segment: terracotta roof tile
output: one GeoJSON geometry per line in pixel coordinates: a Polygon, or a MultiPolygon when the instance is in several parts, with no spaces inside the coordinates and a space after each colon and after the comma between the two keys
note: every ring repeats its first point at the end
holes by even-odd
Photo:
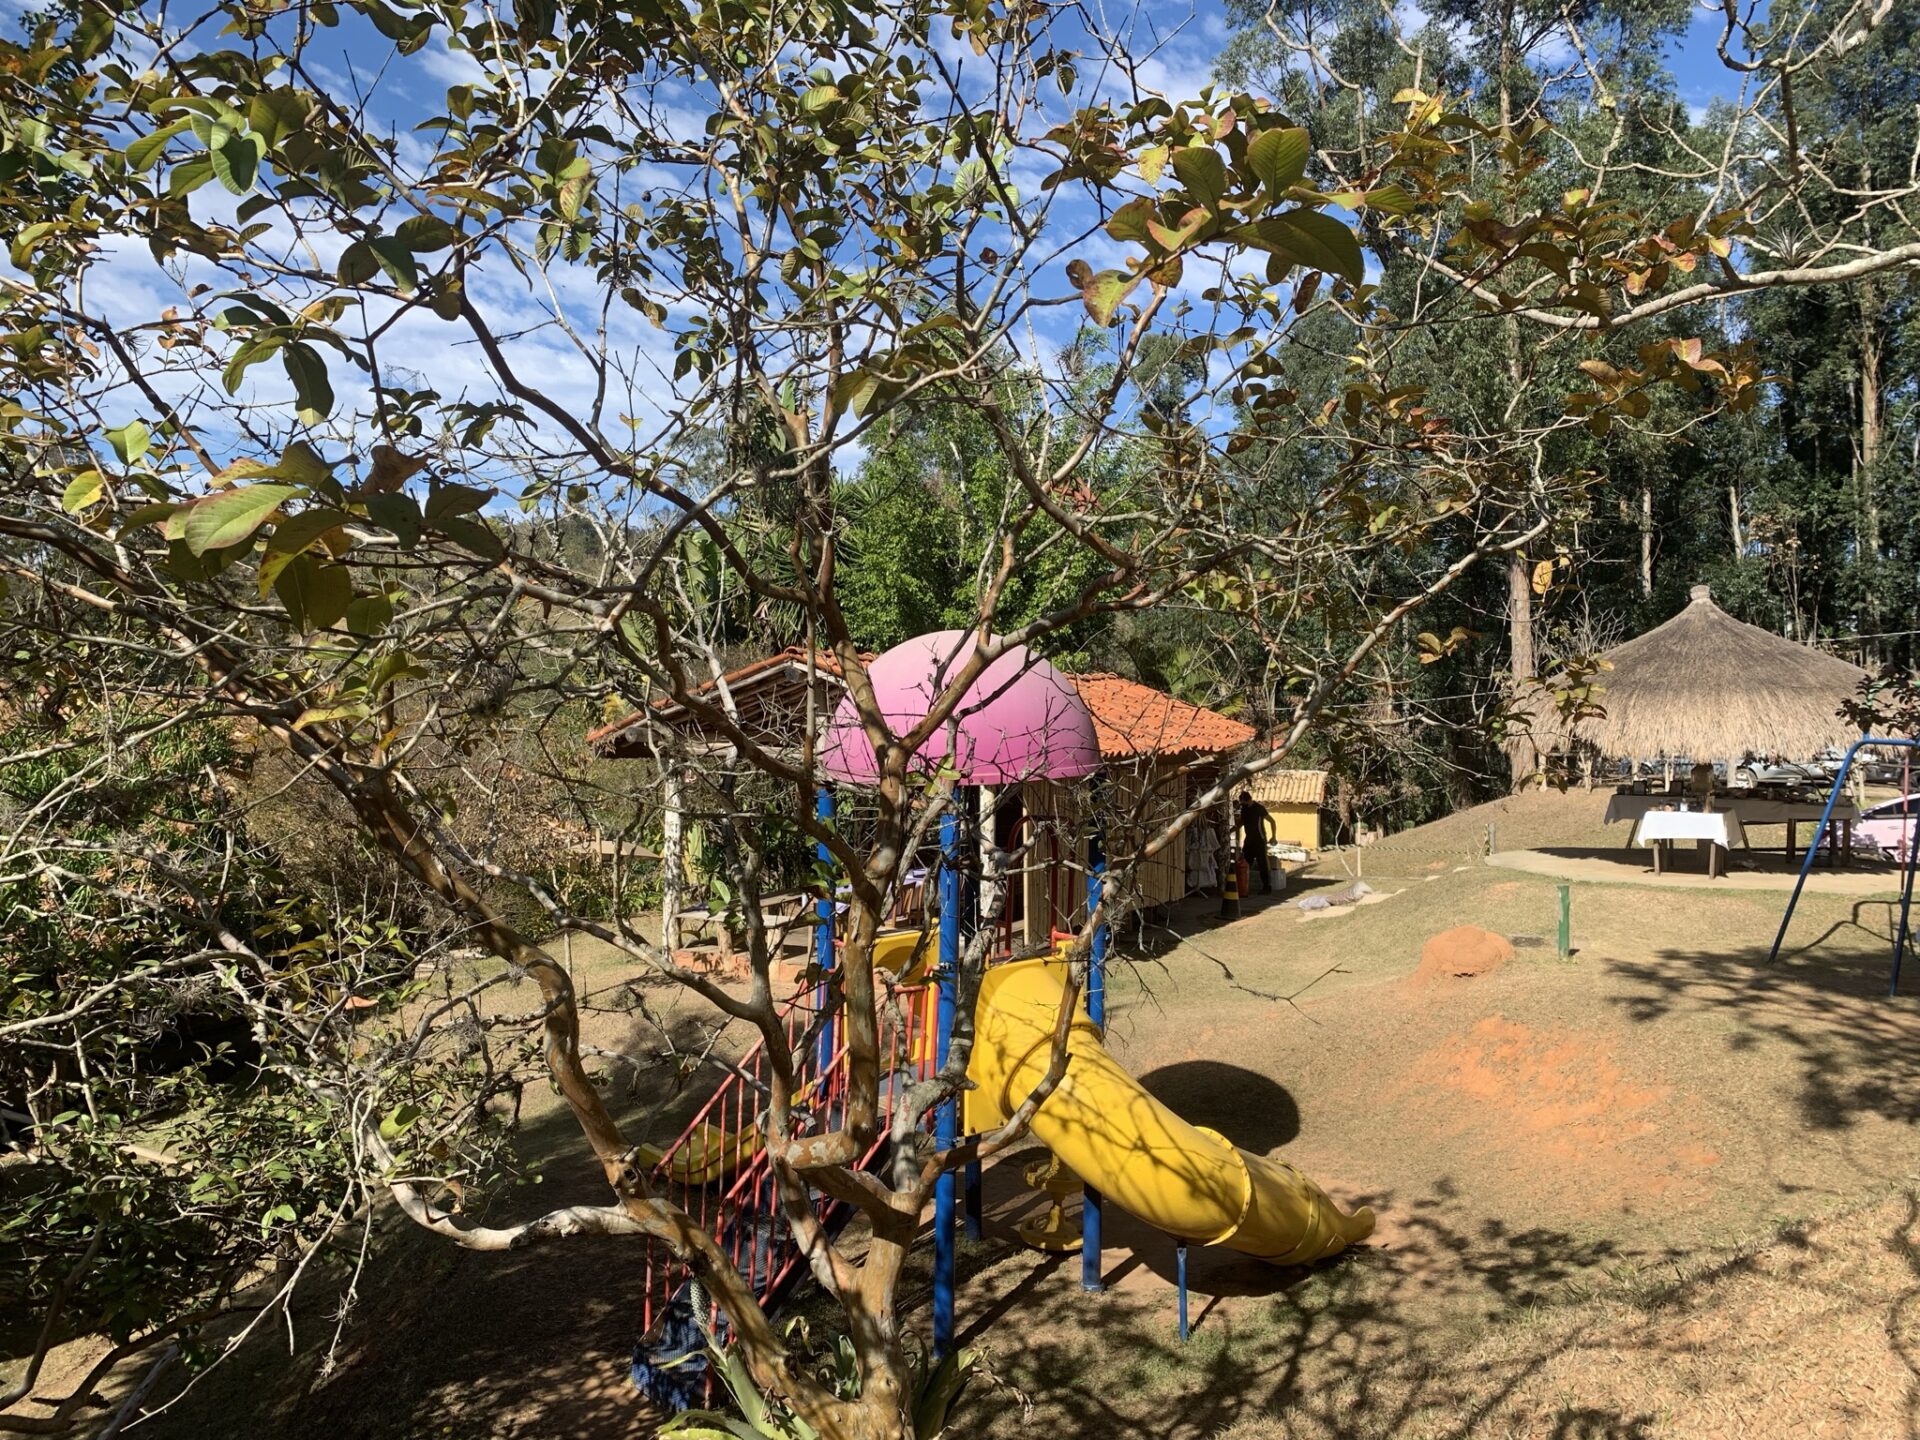
{"type": "Polygon", "coordinates": [[[1092,716],[1102,756],[1114,758],[1177,754],[1213,755],[1236,749],[1255,738],[1253,727],[1209,709],[1187,703],[1142,684],[1108,672],[1069,676],[1092,716]]]}

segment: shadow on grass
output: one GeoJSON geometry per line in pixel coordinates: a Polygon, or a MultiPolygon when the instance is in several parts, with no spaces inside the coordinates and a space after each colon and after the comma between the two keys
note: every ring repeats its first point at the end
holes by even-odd
{"type": "MultiPolygon", "coordinates": [[[[1106,1293],[1080,1292],[1078,1257],[1041,1257],[991,1239],[962,1281],[962,1344],[985,1345],[994,1383],[976,1387],[961,1415],[963,1435],[1039,1433],[1066,1436],[1149,1435],[1184,1440],[1217,1436],[1390,1437],[1408,1433],[1465,1437],[1552,1358],[1547,1352],[1492,1373],[1459,1363],[1473,1326],[1435,1326],[1427,1292],[1451,1266],[1445,1285],[1478,1287],[1487,1316],[1541,1303],[1558,1287],[1608,1261],[1610,1244],[1546,1228],[1491,1236],[1455,1229],[1444,1216],[1444,1197],[1408,1206],[1384,1195],[1375,1199],[1407,1215],[1404,1253],[1369,1245],[1313,1268],[1275,1267],[1200,1246],[1189,1252],[1197,1325],[1184,1345],[1176,1336],[1171,1240],[1119,1215],[1109,1216],[1106,1293]]],[[[1551,1434],[1624,1437],[1641,1434],[1652,1417],[1589,1410],[1551,1434]]]]}
{"type": "Polygon", "coordinates": [[[1798,1073],[1797,1106],[1802,1122],[1813,1130],[1844,1131],[1873,1116],[1911,1126],[1920,1124],[1920,997],[1912,993],[1916,976],[1908,972],[1909,993],[1891,997],[1886,992],[1892,944],[1887,930],[1878,928],[1892,907],[1878,901],[1853,904],[1849,921],[1836,922],[1811,938],[1791,939],[1776,962],[1763,945],[1725,951],[1665,950],[1645,962],[1613,961],[1610,968],[1629,988],[1613,1002],[1634,1022],[1651,1023],[1684,1014],[1713,1014],[1734,1052],[1774,1046],[1793,1056],[1798,1073]],[[1834,942],[1852,939],[1850,949],[1834,942]]]}

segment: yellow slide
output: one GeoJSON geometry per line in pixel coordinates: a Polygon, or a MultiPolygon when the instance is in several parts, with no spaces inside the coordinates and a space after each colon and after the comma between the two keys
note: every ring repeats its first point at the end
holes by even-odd
{"type": "MultiPolygon", "coordinates": [[[[1106,1052],[1099,1029],[1083,1014],[1076,1016],[1069,1040],[1070,1061],[1061,1082],[1036,1112],[1031,1131],[1087,1183],[1140,1219],[1180,1239],[1228,1247],[1275,1264],[1303,1264],[1329,1257],[1372,1234],[1375,1215],[1366,1207],[1349,1216],[1320,1188],[1289,1164],[1239,1150],[1216,1132],[1189,1124],[1152,1096],[1106,1052]]],[[[966,1093],[968,1131],[1001,1125],[1045,1075],[1066,975],[1064,961],[1040,958],[990,968],[982,982],[977,1005],[977,1037],[968,1072],[976,1088],[966,1093]]]]}
{"type": "MultiPolygon", "coordinates": [[[[718,1125],[702,1124],[686,1146],[672,1154],[669,1165],[671,1179],[690,1185],[705,1186],[719,1182],[752,1161],[760,1149],[760,1136],[755,1128],[730,1133],[718,1125]]],[[[652,1170],[668,1157],[662,1148],[644,1144],[636,1148],[641,1168],[652,1170]]]]}

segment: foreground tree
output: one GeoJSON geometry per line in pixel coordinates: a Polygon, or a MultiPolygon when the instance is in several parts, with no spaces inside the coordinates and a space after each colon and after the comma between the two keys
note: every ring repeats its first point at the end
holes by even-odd
{"type": "MultiPolygon", "coordinates": [[[[752,1377],[825,1436],[911,1434],[908,1349],[896,1307],[900,1270],[939,1176],[1016,1141],[1065,1059],[998,1131],[936,1147],[922,1122],[963,1086],[983,941],[961,962],[961,1023],[948,1065],[894,1108],[889,1165],[876,1177],[857,1163],[881,1136],[887,988],[871,948],[920,841],[955,796],[911,761],[993,659],[1114,618],[1182,606],[1233,626],[1278,705],[1273,742],[1116,864],[1113,887],[1244,775],[1280,760],[1404,629],[1436,658],[1469,641],[1465,628],[1412,623],[1484,561],[1521,552],[1585,483],[1533,463],[1551,435],[1642,414],[1649,389],[1678,385],[1701,411],[1751,405],[1757,373],[1742,354],[1656,336],[1624,368],[1594,359],[1568,413],[1462,424],[1396,370],[1426,311],[1382,303],[1346,213],[1380,242],[1435,254],[1487,318],[1589,343],[1617,310],[1651,317],[1679,271],[1732,255],[1745,215],[1653,216],[1560,195],[1495,218],[1473,190],[1528,174],[1538,135],[1413,88],[1349,164],[1317,158],[1309,135],[1256,95],[1117,96],[1118,45],[1023,6],[806,3],[494,8],[323,1],[282,10],[222,5],[182,32],[169,11],[78,7],[4,50],[0,179],[16,276],[0,279],[7,482],[0,503],[12,772],[59,770],[12,787],[3,876],[16,908],[105,929],[142,907],[177,919],[131,950],[28,941],[8,973],[0,1065],[35,1195],[84,1193],[106,1167],[146,1166],[147,1207],[96,1207],[33,1242],[39,1351],[78,1322],[114,1325],[132,1357],[207,1319],[266,1260],[283,1263],[276,1305],[322,1243],[388,1193],[419,1226],[479,1250],[617,1234],[672,1248],[724,1309],[752,1377]],[[811,1276],[841,1304],[859,1385],[838,1394],[798,1362],[715,1236],[655,1190],[580,1029],[582,999],[544,936],[593,935],[766,1043],[771,1076],[758,1126],[811,1276]],[[966,434],[998,451],[990,504],[968,515],[967,645],[919,726],[889,732],[847,617],[841,469],[883,434],[966,434]],[[650,813],[588,772],[578,738],[598,711],[666,699],[729,742],[724,767],[655,726],[662,765],[695,768],[751,966],[744,994],[719,985],[639,929],[627,853],[592,906],[524,858],[502,816],[530,770],[559,786],[554,809],[583,832],[638,839],[650,813]],[[378,853],[393,913],[224,861],[254,813],[210,754],[193,838],[129,865],[127,836],[170,819],[111,807],[105,787],[186,730],[266,756],[316,794],[337,849],[378,853]],[[818,757],[769,745],[716,682],[743,637],[796,639],[838,667],[882,770],[859,832],[815,821],[818,757]],[[794,835],[826,848],[852,892],[830,1004],[848,1040],[848,1099],[826,1130],[807,1130],[802,1077],[813,1036],[788,1033],[763,890],[794,835]],[[485,1193],[520,1086],[537,1074],[558,1090],[608,1185],[608,1200],[488,1226],[450,1197],[485,1193]],[[171,1136],[265,1098],[281,1127],[312,1137],[298,1174],[262,1191],[227,1184],[250,1160],[216,1159],[224,1217],[285,1240],[271,1255],[223,1241],[195,1195],[170,1192],[171,1136]],[[189,1056],[168,1099],[140,1082],[128,1042],[213,993],[250,1042],[245,1086],[189,1056]],[[176,1246],[165,1313],[143,1313],[105,1283],[151,1235],[176,1246]],[[1503,297],[1498,278],[1530,246],[1580,278],[1503,297]],[[853,1206],[869,1236],[857,1259],[817,1223],[812,1190],[853,1206]],[[539,990],[523,1015],[482,1002],[522,975],[539,990]],[[190,1238],[227,1262],[218,1282],[198,1284],[190,1238]],[[743,799],[743,780],[778,799],[776,819],[743,799]]],[[[51,1433],[75,1422],[85,1391],[45,1412],[17,1403],[0,1427],[51,1433]]]]}

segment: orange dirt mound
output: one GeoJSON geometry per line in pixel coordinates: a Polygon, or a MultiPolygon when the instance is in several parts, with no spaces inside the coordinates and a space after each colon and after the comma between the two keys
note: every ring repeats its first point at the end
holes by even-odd
{"type": "Polygon", "coordinates": [[[1721,1158],[1694,1129],[1691,1101],[1663,1083],[1637,1084],[1624,1070],[1609,1039],[1593,1032],[1537,1031],[1499,1015],[1488,1016],[1414,1062],[1410,1075],[1429,1097],[1449,1091],[1467,1102],[1464,1108],[1442,1106],[1434,1112],[1434,1132],[1454,1134],[1476,1158],[1559,1175],[1578,1169],[1585,1207],[1632,1210],[1654,1199],[1690,1202],[1704,1194],[1704,1178],[1721,1158]]]}
{"type": "Polygon", "coordinates": [[[1513,946],[1506,938],[1473,925],[1463,925],[1440,933],[1430,938],[1423,947],[1421,961],[1413,977],[1416,982],[1427,983],[1453,978],[1470,978],[1489,974],[1514,956],[1513,946]]]}

